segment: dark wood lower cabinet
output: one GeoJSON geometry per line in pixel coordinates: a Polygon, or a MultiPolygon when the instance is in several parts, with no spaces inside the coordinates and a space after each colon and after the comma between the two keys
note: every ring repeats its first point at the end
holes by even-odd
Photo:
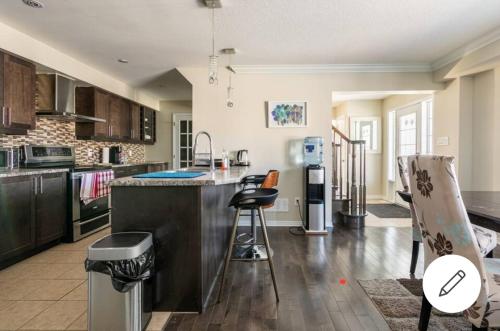
{"type": "Polygon", "coordinates": [[[21,176],[17,177],[0,178],[0,262],[16,256],[35,248],[35,209],[34,178],[30,176],[21,176]]]}
{"type": "Polygon", "coordinates": [[[64,236],[65,230],[67,196],[66,173],[57,173],[32,176],[20,176],[0,178],[0,269],[18,261],[39,251],[52,242],[56,242],[64,236]]]}
{"type": "Polygon", "coordinates": [[[66,207],[67,202],[66,189],[66,173],[61,174],[48,174],[39,177],[38,192],[36,196],[36,242],[37,246],[45,244],[63,237],[65,233],[66,207]]]}

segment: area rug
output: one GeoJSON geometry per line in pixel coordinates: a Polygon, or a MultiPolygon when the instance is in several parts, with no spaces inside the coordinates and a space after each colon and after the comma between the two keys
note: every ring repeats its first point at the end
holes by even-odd
{"type": "MultiPolygon", "coordinates": [[[[375,280],[358,280],[358,282],[373,302],[388,324],[391,330],[399,331],[406,330],[418,330],[418,326],[422,296],[422,279],[377,279],[375,280]]],[[[464,318],[461,314],[447,314],[434,309],[431,316],[428,331],[452,331],[471,330],[471,323],[464,318]]]]}
{"type": "Polygon", "coordinates": [[[403,207],[396,204],[392,204],[388,203],[389,204],[367,204],[367,211],[371,213],[380,218],[411,218],[409,209],[403,207]]]}

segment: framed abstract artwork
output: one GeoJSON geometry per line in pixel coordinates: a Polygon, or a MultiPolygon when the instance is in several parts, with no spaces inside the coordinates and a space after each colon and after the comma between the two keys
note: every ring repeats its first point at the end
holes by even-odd
{"type": "Polygon", "coordinates": [[[307,101],[269,101],[267,104],[267,128],[302,128],[307,126],[307,101]]]}

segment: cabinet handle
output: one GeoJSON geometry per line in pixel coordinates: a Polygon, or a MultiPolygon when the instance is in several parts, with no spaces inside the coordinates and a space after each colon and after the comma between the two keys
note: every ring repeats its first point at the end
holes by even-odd
{"type": "Polygon", "coordinates": [[[11,125],[11,108],[7,107],[2,107],[2,125],[5,127],[10,127],[11,125]]]}
{"type": "Polygon", "coordinates": [[[34,194],[37,195],[38,193],[38,181],[37,177],[35,177],[33,178],[34,182],[34,194]]]}
{"type": "Polygon", "coordinates": [[[43,194],[43,177],[40,176],[39,178],[40,180],[40,194],[43,194]]]}
{"type": "Polygon", "coordinates": [[[113,128],[111,124],[110,127],[110,136],[113,136],[113,128]]]}

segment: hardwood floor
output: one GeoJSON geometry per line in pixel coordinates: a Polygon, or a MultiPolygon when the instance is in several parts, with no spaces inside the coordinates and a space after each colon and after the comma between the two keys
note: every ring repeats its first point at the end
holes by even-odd
{"type": "MultiPolygon", "coordinates": [[[[174,313],[165,330],[388,330],[387,324],[357,282],[357,279],[396,278],[409,277],[409,272],[412,242],[411,237],[411,228],[379,227],[367,227],[361,232],[350,230],[337,229],[326,237],[312,236],[295,236],[289,233],[287,228],[269,228],[270,240],[275,253],[274,258],[281,301],[276,305],[268,264],[264,262],[255,264],[238,262],[232,262],[224,291],[224,300],[219,304],[211,303],[204,314],[190,314],[174,313]],[[339,283],[342,278],[347,281],[344,286],[339,283]]],[[[423,270],[422,255],[417,266],[416,277],[421,279],[423,270]]],[[[218,293],[216,289],[212,294],[212,299],[218,293]]]]}

